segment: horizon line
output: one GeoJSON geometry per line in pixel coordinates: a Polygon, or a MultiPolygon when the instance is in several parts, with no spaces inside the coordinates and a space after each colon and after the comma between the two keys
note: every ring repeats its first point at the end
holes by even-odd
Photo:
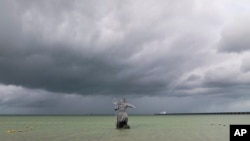
{"type": "MultiPolygon", "coordinates": [[[[129,114],[133,116],[134,115],[207,115],[211,114],[209,115],[216,114],[250,114],[250,112],[186,112],[182,113],[176,112],[178,113],[160,113],[144,114],[129,114]]],[[[102,116],[106,116],[115,115],[113,114],[97,114],[92,113],[88,114],[0,114],[0,116],[98,116],[98,115],[102,116]]]]}

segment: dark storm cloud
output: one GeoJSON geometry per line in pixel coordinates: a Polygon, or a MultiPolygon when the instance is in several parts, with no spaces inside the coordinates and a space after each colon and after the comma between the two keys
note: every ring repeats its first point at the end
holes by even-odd
{"type": "MultiPolygon", "coordinates": [[[[98,26],[99,18],[105,18],[100,11],[94,9],[98,7],[93,3],[93,11],[85,6],[85,3],[81,4],[85,10],[81,11],[74,11],[74,9],[67,10],[62,7],[60,2],[54,3],[51,7],[49,2],[29,3],[28,4],[11,1],[3,5],[14,6],[11,8],[5,8],[1,17],[3,22],[1,26],[4,32],[1,32],[2,41],[1,44],[1,82],[5,84],[13,84],[20,85],[32,88],[40,88],[52,91],[73,93],[90,94],[99,94],[108,90],[108,93],[112,92],[112,89],[119,89],[119,91],[127,91],[123,87],[128,87],[134,90],[133,86],[136,82],[130,79],[136,79],[132,71],[128,70],[123,71],[123,68],[129,67],[125,60],[130,56],[132,51],[136,48],[137,41],[130,40],[124,45],[114,44],[110,44],[111,48],[106,50],[105,39],[98,37],[102,34],[98,26]],[[68,29],[71,28],[73,32],[62,31],[62,33],[58,33],[61,25],[64,26],[64,21],[68,29]],[[133,41],[134,47],[130,51],[126,48],[133,41]],[[78,38],[84,42],[75,41],[77,44],[72,43],[72,40],[78,38]],[[64,37],[57,39],[61,34],[64,37]],[[115,82],[120,78],[122,81],[115,82]],[[98,41],[100,38],[104,43],[98,41]],[[63,12],[66,12],[64,19],[63,12]],[[72,19],[67,16],[73,16],[72,19]],[[67,20],[74,20],[73,22],[67,20]],[[123,48],[118,49],[119,46],[123,48]],[[77,23],[78,18],[80,21],[77,23]]],[[[73,8],[77,8],[78,3],[75,3],[73,8]]],[[[137,42],[141,45],[142,40],[137,42]]]]}
{"type": "MultiPolygon", "coordinates": [[[[192,15],[194,11],[192,10],[194,5],[191,3],[164,2],[164,6],[160,3],[145,2],[137,10],[138,3],[129,1],[108,3],[100,4],[95,1],[72,1],[70,4],[65,1],[43,1],[39,2],[19,1],[3,1],[0,27],[4,32],[0,32],[1,42],[0,65],[1,83],[8,84],[20,85],[25,87],[45,89],[49,91],[70,93],[87,94],[158,94],[167,93],[167,88],[171,87],[170,84],[184,72],[200,64],[205,60],[198,60],[193,63],[190,62],[196,58],[205,54],[192,52],[193,56],[185,51],[195,49],[209,39],[205,40],[206,36],[199,35],[200,31],[191,30],[197,28],[209,27],[215,24],[200,23],[200,27],[195,27],[191,25],[201,18],[199,14],[194,21],[185,22],[185,16],[192,15]],[[172,17],[177,14],[180,18],[172,17]],[[182,30],[182,34],[177,33],[182,30]]],[[[215,21],[218,19],[210,19],[215,21]]]]}

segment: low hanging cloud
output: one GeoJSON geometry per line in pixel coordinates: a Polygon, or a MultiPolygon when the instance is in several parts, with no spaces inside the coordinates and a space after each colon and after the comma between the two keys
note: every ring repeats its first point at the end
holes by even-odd
{"type": "MultiPolygon", "coordinates": [[[[0,94],[1,98],[0,103],[0,108],[1,114],[114,114],[112,101],[109,97],[105,96],[84,96],[72,94],[54,93],[42,90],[36,89],[29,89],[18,86],[10,85],[0,85],[0,94]]],[[[240,97],[233,97],[221,95],[203,95],[178,97],[174,96],[168,97],[162,97],[160,98],[156,96],[151,96],[135,97],[127,99],[130,102],[136,105],[136,110],[128,110],[129,114],[152,114],[157,112],[166,111],[170,113],[187,112],[209,112],[234,111],[247,111],[249,107],[249,94],[245,94],[240,97]]]]}
{"type": "Polygon", "coordinates": [[[109,98],[101,96],[84,96],[73,94],[57,93],[49,92],[44,90],[38,89],[28,89],[20,86],[10,85],[0,85],[0,97],[1,95],[0,104],[0,113],[3,114],[92,114],[90,113],[97,114],[108,114],[106,113],[113,114],[111,99],[109,98]]]}

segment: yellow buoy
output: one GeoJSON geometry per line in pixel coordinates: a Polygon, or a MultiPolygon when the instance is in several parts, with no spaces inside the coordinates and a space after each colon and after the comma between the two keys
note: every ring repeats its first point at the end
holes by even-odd
{"type": "Polygon", "coordinates": [[[7,133],[15,133],[17,131],[12,129],[11,130],[7,130],[7,133]]]}

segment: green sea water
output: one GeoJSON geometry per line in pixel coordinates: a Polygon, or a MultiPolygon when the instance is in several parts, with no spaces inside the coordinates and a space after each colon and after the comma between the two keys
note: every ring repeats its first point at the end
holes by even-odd
{"type": "Polygon", "coordinates": [[[229,141],[229,124],[250,124],[250,115],[169,115],[167,116],[129,116],[129,124],[132,129],[115,129],[115,116],[0,116],[0,141],[157,141],[229,141]]]}

